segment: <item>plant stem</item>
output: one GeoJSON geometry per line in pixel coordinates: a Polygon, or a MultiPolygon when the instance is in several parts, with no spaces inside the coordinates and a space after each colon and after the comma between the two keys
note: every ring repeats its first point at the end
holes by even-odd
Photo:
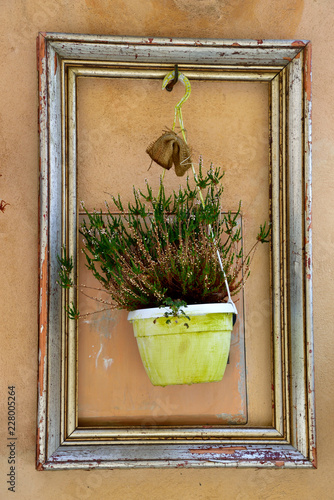
{"type": "MultiPolygon", "coordinates": [[[[217,255],[219,264],[224,277],[226,289],[228,294],[228,302],[232,303],[234,305],[233,301],[231,297],[229,288],[226,274],[223,266],[222,261],[219,251],[217,247],[217,255]]],[[[178,118],[181,126],[181,132],[184,140],[187,145],[187,141],[183,125],[183,120],[181,110],[182,109],[178,108],[177,111],[178,118]]],[[[203,196],[200,187],[197,185],[199,195],[203,208],[205,207],[205,204],[203,196]]],[[[193,173],[195,181],[196,183],[197,177],[196,172],[193,164],[191,161],[191,166],[193,173]]],[[[210,223],[209,228],[209,230],[214,239],[214,233],[210,223]]],[[[175,121],[174,119],[173,129],[174,131],[175,125],[175,121]]]]}

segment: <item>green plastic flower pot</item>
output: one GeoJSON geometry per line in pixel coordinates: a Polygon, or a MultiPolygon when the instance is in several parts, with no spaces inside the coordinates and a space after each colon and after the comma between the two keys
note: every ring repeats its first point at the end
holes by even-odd
{"type": "Polygon", "coordinates": [[[214,382],[220,381],[223,377],[227,362],[230,348],[231,332],[233,328],[233,313],[236,307],[232,304],[225,303],[223,304],[204,304],[187,306],[183,309],[189,320],[182,315],[177,317],[165,317],[164,312],[171,312],[168,308],[158,308],[142,309],[130,312],[127,319],[132,323],[141,358],[146,371],[153,385],[160,386],[214,382]]]}

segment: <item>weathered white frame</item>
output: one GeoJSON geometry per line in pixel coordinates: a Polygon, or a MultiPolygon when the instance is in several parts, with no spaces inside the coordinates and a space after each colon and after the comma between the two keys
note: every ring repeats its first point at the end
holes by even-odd
{"type": "Polygon", "coordinates": [[[311,46],[307,40],[214,40],[143,38],[47,33],[40,33],[38,40],[40,159],[40,292],[37,469],[42,470],[81,468],[172,467],[180,466],[193,467],[316,467],[314,402],[311,235],[311,46]],[[78,428],[77,399],[77,329],[75,324],[67,322],[62,306],[70,297],[57,286],[57,257],[64,242],[76,261],[77,247],[76,151],[76,85],[78,77],[86,76],[126,78],[162,78],[177,63],[189,79],[262,81],[269,82],[270,122],[270,208],[273,228],[271,250],[273,385],[273,419],[271,427],[251,428],[243,426],[181,427],[113,427],[78,428]]]}

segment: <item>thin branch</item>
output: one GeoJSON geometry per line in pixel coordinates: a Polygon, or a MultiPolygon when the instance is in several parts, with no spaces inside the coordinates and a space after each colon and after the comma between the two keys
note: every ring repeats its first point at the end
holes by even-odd
{"type": "Polygon", "coordinates": [[[83,314],[82,315],[80,314],[78,319],[81,319],[88,316],[106,311],[108,310],[109,311],[114,309],[112,308],[105,308],[98,310],[83,314]]]}
{"type": "Polygon", "coordinates": [[[81,294],[82,293],[85,296],[91,299],[99,302],[100,303],[106,304],[112,306],[114,306],[114,304],[106,301],[102,299],[96,298],[98,297],[93,297],[85,293],[83,290],[79,290],[81,294]]]}

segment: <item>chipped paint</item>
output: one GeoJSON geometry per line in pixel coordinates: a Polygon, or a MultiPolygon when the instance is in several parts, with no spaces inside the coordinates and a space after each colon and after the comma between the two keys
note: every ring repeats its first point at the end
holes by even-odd
{"type": "Polygon", "coordinates": [[[233,447],[221,447],[217,448],[197,449],[189,449],[189,452],[195,454],[195,453],[200,454],[233,454],[238,450],[246,450],[247,448],[243,446],[237,446],[233,447]]]}
{"type": "Polygon", "coordinates": [[[104,368],[107,369],[112,365],[113,361],[113,359],[111,358],[103,358],[104,368]]]}
{"type": "MultiPolygon", "coordinates": [[[[43,471],[44,469],[44,467],[42,463],[38,462],[36,466],[36,470],[39,471],[43,471]]],[[[39,457],[39,454],[38,455],[39,457]]]]}
{"type": "MultiPolygon", "coordinates": [[[[312,446],[311,451],[311,455],[313,456],[312,463],[315,469],[316,467],[317,469],[317,451],[316,447],[312,446]]],[[[314,442],[314,439],[313,440],[314,442]]]]}
{"type": "Polygon", "coordinates": [[[296,40],[292,42],[291,45],[292,46],[303,47],[307,44],[304,41],[300,40],[296,40]]]}
{"type": "Polygon", "coordinates": [[[310,103],[311,99],[311,95],[312,87],[311,89],[312,81],[312,47],[311,43],[308,43],[304,51],[305,55],[304,76],[304,89],[306,96],[307,99],[310,103]]]}
{"type": "MultiPolygon", "coordinates": [[[[47,301],[48,274],[48,265],[47,258],[48,250],[45,246],[44,255],[41,265],[40,290],[41,294],[40,314],[39,323],[40,327],[39,328],[40,332],[39,339],[39,381],[44,381],[44,369],[47,345],[46,333],[47,327],[47,319],[48,315],[47,306],[48,302],[47,301]]],[[[43,386],[41,383],[39,395],[42,396],[43,386]]]]}
{"type": "Polygon", "coordinates": [[[47,336],[48,331],[47,327],[48,323],[48,209],[46,196],[47,190],[45,189],[47,181],[47,145],[42,143],[46,137],[46,127],[47,117],[46,96],[47,92],[46,83],[46,39],[41,33],[37,39],[37,64],[39,75],[39,106],[38,125],[40,137],[40,151],[39,164],[40,178],[44,183],[44,189],[40,186],[39,201],[38,199],[40,217],[39,222],[39,231],[40,237],[38,250],[40,259],[39,262],[39,325],[38,380],[37,388],[38,394],[38,417],[39,423],[37,431],[36,460],[37,467],[41,467],[41,463],[45,457],[45,447],[46,431],[45,426],[46,404],[47,336]]]}
{"type": "Polygon", "coordinates": [[[98,363],[98,359],[101,353],[103,348],[102,343],[100,344],[100,348],[97,354],[96,358],[96,362],[95,363],[97,369],[98,363]]]}

